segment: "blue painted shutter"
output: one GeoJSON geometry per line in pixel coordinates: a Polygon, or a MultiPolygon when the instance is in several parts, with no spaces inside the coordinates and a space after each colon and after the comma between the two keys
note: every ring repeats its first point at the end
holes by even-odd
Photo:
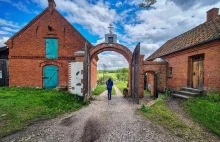
{"type": "Polygon", "coordinates": [[[49,59],[57,59],[58,57],[58,43],[57,39],[47,38],[46,41],[46,58],[49,59]]]}

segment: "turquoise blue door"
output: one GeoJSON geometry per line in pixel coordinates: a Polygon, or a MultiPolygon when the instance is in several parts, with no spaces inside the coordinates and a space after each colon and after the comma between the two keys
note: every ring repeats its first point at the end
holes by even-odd
{"type": "Polygon", "coordinates": [[[58,57],[58,43],[57,39],[49,38],[47,38],[46,41],[46,58],[49,59],[57,59],[58,57]]]}
{"type": "Polygon", "coordinates": [[[56,66],[48,65],[50,66],[45,66],[43,70],[44,70],[44,74],[43,78],[44,84],[44,88],[48,89],[51,88],[56,88],[58,85],[58,67],[56,66]]]}

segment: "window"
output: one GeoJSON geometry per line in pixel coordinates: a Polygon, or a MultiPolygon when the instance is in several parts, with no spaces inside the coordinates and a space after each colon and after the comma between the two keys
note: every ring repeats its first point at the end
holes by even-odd
{"type": "Polygon", "coordinates": [[[49,59],[57,59],[58,57],[58,43],[57,39],[53,38],[47,38],[46,41],[46,58],[49,59]]]}
{"type": "Polygon", "coordinates": [[[172,77],[173,71],[172,67],[169,67],[169,73],[168,77],[172,77]]]}
{"type": "Polygon", "coordinates": [[[109,39],[108,37],[109,43],[113,43],[113,37],[109,37],[109,39]]]}

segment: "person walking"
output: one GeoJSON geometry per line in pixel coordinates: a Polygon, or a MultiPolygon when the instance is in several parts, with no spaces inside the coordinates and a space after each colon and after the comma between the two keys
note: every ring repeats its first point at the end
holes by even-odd
{"type": "Polygon", "coordinates": [[[110,77],[107,82],[106,80],[106,86],[108,87],[106,87],[108,91],[108,100],[111,100],[112,87],[114,84],[112,80],[111,79],[110,77]]]}

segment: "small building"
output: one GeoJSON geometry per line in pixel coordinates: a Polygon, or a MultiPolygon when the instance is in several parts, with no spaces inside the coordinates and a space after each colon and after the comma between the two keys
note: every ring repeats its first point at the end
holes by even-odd
{"type": "Polygon", "coordinates": [[[167,70],[167,74],[166,85],[169,89],[178,91],[181,88],[185,87],[194,88],[201,90],[209,91],[207,93],[216,92],[220,93],[220,58],[218,57],[220,54],[220,23],[219,8],[213,8],[207,12],[207,21],[200,25],[174,38],[169,40],[150,56],[145,60],[150,61],[157,61],[162,60],[166,61],[168,65],[167,70]]]}
{"type": "Polygon", "coordinates": [[[3,46],[5,47],[0,47],[0,87],[4,86],[8,86],[8,62],[9,48],[8,50],[7,46],[3,46]]]}
{"type": "MultiPolygon", "coordinates": [[[[77,78],[75,73],[75,76],[70,76],[70,72],[77,72],[77,76],[78,75],[82,74],[84,54],[78,53],[80,51],[84,51],[85,43],[88,43],[88,48],[93,48],[93,45],[87,41],[87,39],[82,36],[56,9],[56,5],[54,0],[48,0],[48,7],[31,21],[22,29],[9,39],[6,43],[9,49],[9,86],[33,87],[48,88],[54,88],[58,86],[62,86],[69,87],[71,81],[74,77],[77,78]]],[[[96,75],[97,65],[97,58],[95,58],[91,65],[92,68],[91,73],[93,80],[97,79],[96,75]]],[[[80,92],[82,92],[82,88],[83,86],[81,77],[76,86],[81,87],[80,92]]],[[[96,81],[91,82],[91,89],[96,85],[96,81]]],[[[74,86],[70,87],[74,89],[74,86]]]]}

